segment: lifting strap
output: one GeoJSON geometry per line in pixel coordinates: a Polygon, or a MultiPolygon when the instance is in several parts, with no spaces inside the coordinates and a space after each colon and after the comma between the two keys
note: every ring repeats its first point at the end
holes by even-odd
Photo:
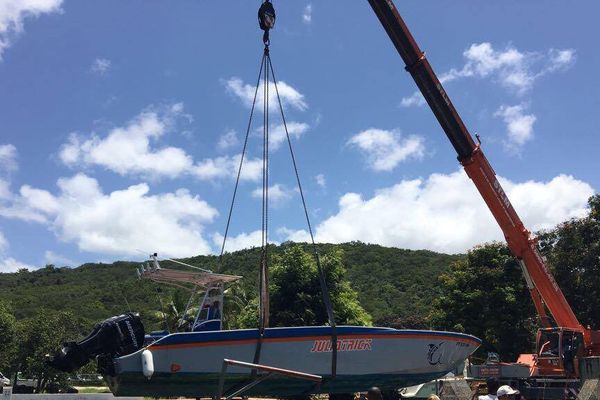
{"type": "MultiPolygon", "coordinates": [[[[269,326],[268,257],[268,219],[269,165],[269,89],[272,80],[292,162],[310,237],[312,250],[318,270],[319,280],[323,301],[331,330],[332,357],[331,364],[331,377],[335,379],[337,370],[337,337],[335,317],[324,271],[321,264],[317,245],[316,245],[298,170],[296,158],[291,141],[274,71],[269,50],[270,43],[269,30],[275,25],[275,12],[270,0],[265,0],[258,11],[259,26],[264,32],[263,38],[264,48],[243,146],[234,189],[219,258],[219,266],[222,266],[222,260],[231,222],[232,214],[237,194],[239,183],[255,109],[258,92],[262,77],[263,81],[263,154],[261,242],[261,258],[259,272],[259,335],[253,361],[254,365],[259,363],[265,329],[269,326]]],[[[253,377],[257,370],[253,370],[253,377]]]]}
{"type": "Polygon", "coordinates": [[[319,279],[323,300],[326,310],[331,331],[332,356],[331,367],[331,374],[332,378],[336,378],[337,366],[337,336],[335,318],[325,274],[321,264],[318,248],[315,242],[312,226],[308,212],[306,203],[297,166],[296,158],[294,153],[287,125],[273,67],[270,56],[267,54],[267,61],[273,80],[279,107],[289,149],[298,188],[301,198],[307,225],[311,239],[311,244],[319,275],[319,279]]]}

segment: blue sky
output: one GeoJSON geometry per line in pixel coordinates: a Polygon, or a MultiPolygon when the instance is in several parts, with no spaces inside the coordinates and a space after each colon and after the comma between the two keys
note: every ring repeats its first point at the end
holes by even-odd
{"type": "MultiPolygon", "coordinates": [[[[259,2],[240,1],[224,2],[184,1],[175,2],[42,0],[35,2],[3,0],[0,9],[0,272],[14,271],[20,267],[37,268],[46,264],[75,265],[85,262],[140,258],[139,250],[177,257],[218,252],[233,187],[235,170],[249,112],[248,103],[262,54],[261,34],[255,21],[259,2]]],[[[282,94],[317,240],[329,242],[356,240],[404,248],[460,253],[479,243],[502,238],[501,232],[457,163],[455,154],[427,106],[423,106],[414,84],[366,1],[274,1],[278,17],[270,51],[282,94]]],[[[599,129],[600,54],[597,50],[599,3],[589,0],[566,5],[559,1],[520,1],[485,2],[441,1],[395,3],[439,76],[471,132],[480,134],[485,152],[529,229],[544,229],[586,212],[586,199],[600,188],[599,129]]],[[[270,239],[275,242],[308,238],[288,152],[281,141],[280,119],[272,118],[271,198],[270,239]]],[[[260,112],[251,131],[248,157],[233,219],[229,251],[260,243],[260,201],[254,193],[260,186],[260,112]]]]}

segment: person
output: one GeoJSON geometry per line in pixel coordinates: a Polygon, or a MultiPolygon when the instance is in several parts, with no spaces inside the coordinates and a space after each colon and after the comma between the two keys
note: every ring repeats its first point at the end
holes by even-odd
{"type": "Polygon", "coordinates": [[[381,390],[377,387],[372,387],[368,390],[367,395],[367,400],[383,400],[383,398],[381,390]]]}
{"type": "Polygon", "coordinates": [[[492,377],[486,379],[486,383],[488,395],[482,395],[478,396],[478,400],[496,400],[498,399],[496,394],[499,387],[499,384],[496,378],[492,377]]]}
{"type": "Polygon", "coordinates": [[[498,400],[509,400],[514,399],[514,395],[516,395],[520,393],[519,391],[512,388],[511,386],[507,385],[503,385],[498,388],[497,392],[497,396],[498,400]]]}
{"type": "Polygon", "coordinates": [[[209,320],[214,319],[220,319],[220,305],[219,301],[214,301],[212,305],[210,307],[207,319],[209,320]]]}
{"type": "Polygon", "coordinates": [[[439,396],[436,395],[436,394],[432,394],[428,396],[427,400],[440,400],[439,396]]]}

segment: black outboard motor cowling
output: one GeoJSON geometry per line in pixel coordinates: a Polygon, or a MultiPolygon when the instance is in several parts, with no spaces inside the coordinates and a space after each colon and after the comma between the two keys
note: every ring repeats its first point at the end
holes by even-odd
{"type": "Polygon", "coordinates": [[[79,342],[71,342],[65,343],[63,348],[58,352],[52,356],[48,356],[47,363],[51,366],[63,372],[71,372],[83,366],[91,359],[101,355],[105,359],[129,354],[138,350],[143,346],[145,333],[144,328],[138,313],[128,313],[110,318],[96,325],[93,330],[86,338],[79,342]]]}

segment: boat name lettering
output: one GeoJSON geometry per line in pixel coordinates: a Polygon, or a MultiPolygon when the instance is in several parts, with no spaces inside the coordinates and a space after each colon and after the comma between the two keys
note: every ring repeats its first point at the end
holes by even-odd
{"type": "MultiPolygon", "coordinates": [[[[344,351],[371,351],[372,347],[372,339],[337,339],[337,351],[341,352],[344,351]]],[[[326,339],[324,340],[315,340],[312,347],[311,352],[331,352],[332,350],[331,340],[326,339]]]]}

